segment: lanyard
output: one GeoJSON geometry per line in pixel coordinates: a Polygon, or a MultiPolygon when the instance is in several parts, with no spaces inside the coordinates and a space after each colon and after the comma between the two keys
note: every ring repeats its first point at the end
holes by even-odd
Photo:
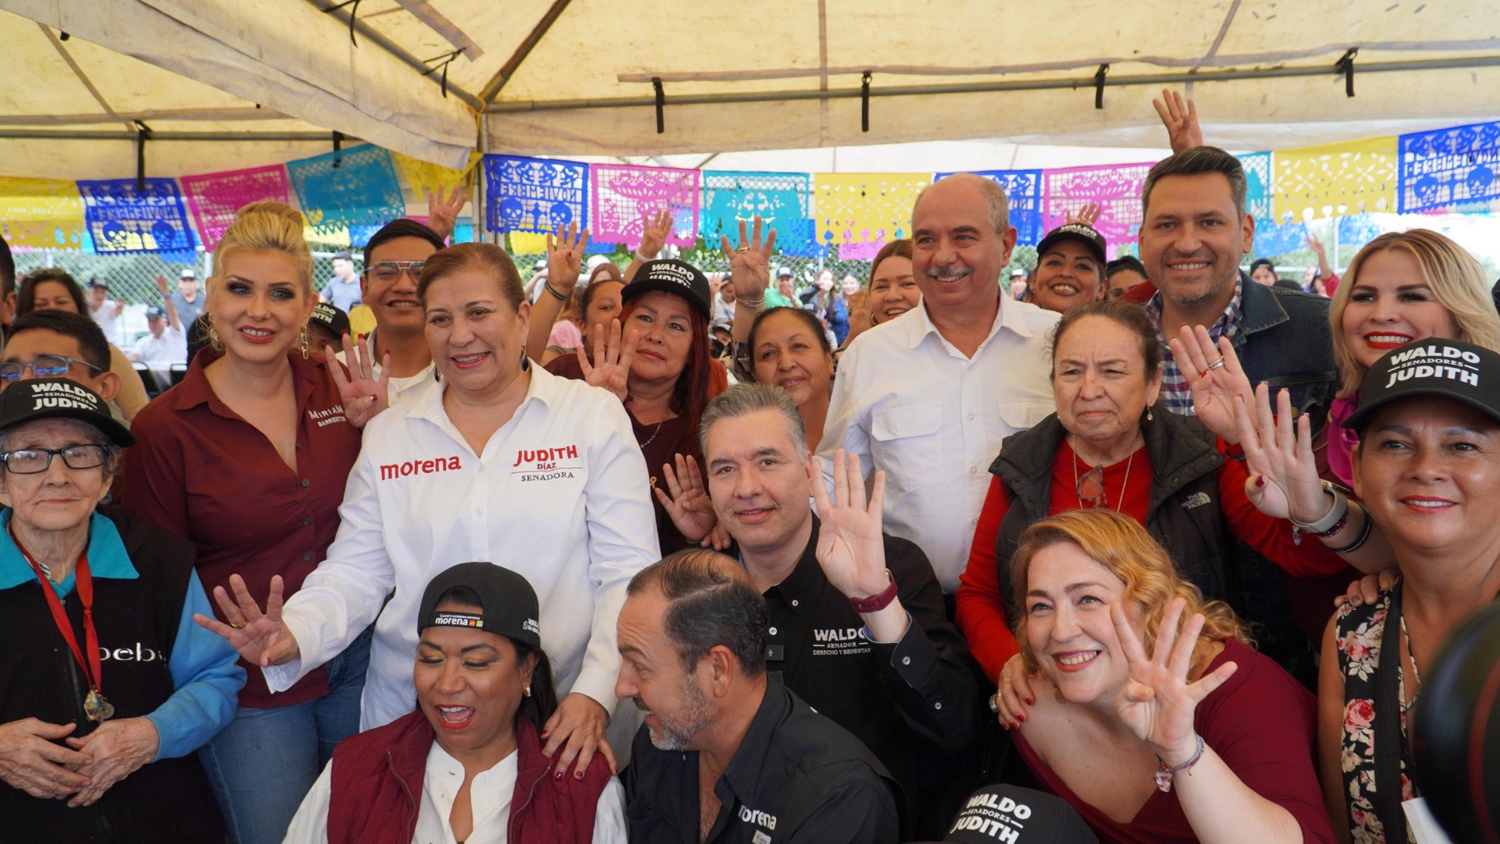
{"type": "Polygon", "coordinates": [[[90,659],[85,659],[64,609],[50,582],[30,554],[17,540],[16,545],[32,568],[38,579],[57,628],[69,646],[83,670],[93,696],[97,696],[100,691],[100,679],[102,663],[96,630],[92,618],[93,590],[86,550],[80,555],[75,572],[75,585],[82,604],[85,634],[90,659]]]}

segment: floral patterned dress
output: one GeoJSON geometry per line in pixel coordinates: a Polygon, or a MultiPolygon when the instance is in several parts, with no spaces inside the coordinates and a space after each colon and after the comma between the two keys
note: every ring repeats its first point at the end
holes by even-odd
{"type": "MultiPolygon", "coordinates": [[[[1387,667],[1381,665],[1381,644],[1393,590],[1383,592],[1375,604],[1355,608],[1345,603],[1339,611],[1336,623],[1338,662],[1344,681],[1344,729],[1341,742],[1341,763],[1352,841],[1356,844],[1384,844],[1384,828],[1375,810],[1373,796],[1376,791],[1374,723],[1377,672],[1383,668],[1398,671],[1398,700],[1406,701],[1405,678],[1400,659],[1393,659],[1387,667]]],[[[1417,796],[1406,772],[1412,763],[1406,738],[1408,707],[1403,706],[1400,713],[1402,736],[1400,759],[1402,772],[1400,785],[1402,801],[1417,796]]],[[[1416,840],[1408,827],[1407,840],[1416,840]]]]}

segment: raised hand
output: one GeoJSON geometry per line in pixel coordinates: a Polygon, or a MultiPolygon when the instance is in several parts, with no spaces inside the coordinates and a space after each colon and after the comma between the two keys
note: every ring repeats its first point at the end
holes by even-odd
{"type": "Polygon", "coordinates": [[[389,393],[390,353],[386,352],[382,359],[380,375],[375,374],[373,356],[367,338],[361,338],[356,346],[346,331],[342,338],[343,349],[349,369],[348,376],[331,347],[325,346],[324,353],[326,367],[340,394],[345,417],[356,429],[362,429],[369,421],[389,406],[389,393]]]}
{"type": "Polygon", "coordinates": [[[1084,204],[1076,213],[1070,210],[1065,210],[1065,224],[1079,223],[1092,227],[1102,212],[1102,207],[1099,203],[1092,202],[1084,204]]]}
{"type": "Polygon", "coordinates": [[[452,187],[452,193],[445,197],[444,188],[439,186],[436,194],[429,191],[426,195],[429,208],[429,213],[427,225],[445,241],[451,236],[456,226],[458,215],[470,199],[464,183],[460,183],[452,187]]]}
{"type": "Polygon", "coordinates": [[[774,251],[776,231],[768,228],[762,241],[763,221],[759,215],[753,219],[753,234],[747,239],[747,229],[745,220],[739,220],[739,238],[738,249],[732,246],[727,236],[721,236],[721,251],[730,262],[731,278],[738,300],[761,300],[770,282],[770,259],[774,251]]]}
{"type": "Polygon", "coordinates": [[[834,500],[830,503],[825,485],[817,479],[811,484],[821,522],[815,550],[816,557],[830,583],[846,597],[862,599],[881,594],[891,581],[886,568],[882,530],[883,502],[886,480],[884,471],[876,471],[868,502],[858,454],[848,456],[843,449],[837,449],[833,457],[834,500]]]}
{"type": "Polygon", "coordinates": [[[192,616],[196,623],[227,640],[246,661],[262,667],[284,664],[300,657],[300,648],[282,618],[283,580],[278,574],[271,578],[266,610],[263,614],[248,592],[241,577],[235,574],[230,576],[230,585],[235,597],[232,601],[223,586],[214,587],[213,596],[229,624],[200,614],[192,616]]]}
{"type": "Polygon", "coordinates": [[[554,234],[549,232],[546,236],[547,262],[547,282],[552,288],[565,297],[571,294],[577,283],[581,272],[584,245],[587,241],[589,229],[578,230],[576,221],[569,224],[566,230],[559,224],[554,234]]]}
{"type": "Polygon", "coordinates": [[[596,325],[594,333],[592,363],[581,344],[577,350],[577,357],[586,382],[592,386],[601,387],[614,393],[623,403],[628,399],[628,379],[639,341],[639,332],[633,328],[621,343],[622,326],[619,319],[611,320],[607,345],[603,325],[596,325]]]}
{"type": "Polygon", "coordinates": [[[1180,330],[1180,336],[1169,340],[1173,358],[1190,387],[1197,416],[1212,432],[1230,444],[1239,443],[1240,435],[1234,412],[1233,400],[1236,395],[1253,402],[1253,389],[1239,362],[1230,340],[1221,337],[1217,345],[1210,339],[1207,329],[1200,325],[1195,327],[1183,325],[1180,330]]]}
{"type": "Polygon", "coordinates": [[[54,724],[31,717],[0,725],[0,779],[8,785],[34,797],[52,799],[65,797],[91,785],[90,778],[75,772],[89,761],[84,755],[54,743],[67,736],[76,728],[76,723],[54,724]]]}
{"type": "Polygon", "coordinates": [[[1185,604],[1185,599],[1176,598],[1168,606],[1161,620],[1151,658],[1147,658],[1139,638],[1130,624],[1123,603],[1118,601],[1110,606],[1111,618],[1127,662],[1130,679],[1115,700],[1121,722],[1139,738],[1149,744],[1163,762],[1173,767],[1185,763],[1196,753],[1194,714],[1197,704],[1220,686],[1238,669],[1231,661],[1195,682],[1188,683],[1194,648],[1205,621],[1203,614],[1194,614],[1186,623],[1179,636],[1178,627],[1185,604]]]}
{"type": "Polygon", "coordinates": [[[662,475],[670,494],[659,484],[653,487],[653,492],[674,524],[686,540],[697,542],[707,539],[718,522],[704,485],[703,478],[695,457],[674,454],[676,469],[670,464],[662,464],[662,475]]]}
{"type": "Polygon", "coordinates": [[[553,759],[556,779],[566,776],[568,766],[576,761],[573,773],[574,779],[581,779],[596,752],[604,754],[612,773],[619,774],[616,759],[605,737],[607,714],[602,705],[582,693],[575,692],[568,695],[559,703],[556,710],[546,723],[539,737],[546,742],[542,749],[543,754],[553,759]]]}
{"type": "Polygon", "coordinates": [[[159,747],[159,738],[155,725],[145,717],[106,721],[86,738],[67,737],[67,744],[82,754],[87,760],[76,770],[79,774],[88,778],[91,782],[72,796],[67,805],[74,808],[93,804],[112,786],[155,758],[159,747]]]}
{"type": "MultiPolygon", "coordinates": [[[[170,298],[170,293],[168,281],[164,275],[159,274],[154,277],[154,284],[157,291],[161,294],[163,298],[170,298]]],[[[123,307],[123,302],[120,306],[123,307]]]]}
{"type": "Polygon", "coordinates": [[[1289,392],[1284,389],[1279,391],[1277,413],[1272,415],[1268,386],[1263,383],[1255,390],[1254,420],[1244,398],[1235,396],[1235,414],[1250,476],[1246,482],[1246,496],[1260,511],[1274,518],[1293,518],[1303,522],[1316,522],[1329,512],[1330,498],[1322,487],[1311,445],[1311,420],[1303,413],[1294,425],[1289,392]]]}
{"type": "Polygon", "coordinates": [[[646,212],[643,216],[643,231],[641,243],[637,250],[638,256],[644,260],[651,260],[656,258],[665,246],[672,233],[673,221],[670,210],[665,209],[655,212],[646,212]]]}
{"type": "Polygon", "coordinates": [[[1163,88],[1161,100],[1152,99],[1153,105],[1167,130],[1171,148],[1175,154],[1194,147],[1203,146],[1203,139],[1194,102],[1190,99],[1185,100],[1179,92],[1163,88]]]}
{"type": "Polygon", "coordinates": [[[1320,260],[1320,264],[1326,264],[1326,250],[1320,240],[1310,233],[1306,237],[1306,246],[1318,256],[1320,260]]]}

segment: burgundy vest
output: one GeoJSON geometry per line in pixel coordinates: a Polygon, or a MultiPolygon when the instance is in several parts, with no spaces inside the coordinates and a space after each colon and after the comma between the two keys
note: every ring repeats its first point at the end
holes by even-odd
{"type": "MultiPolygon", "coordinates": [[[[420,806],[426,761],[436,735],[419,709],[391,723],[348,738],[334,750],[327,832],[329,844],[412,844],[420,806]]],[[[536,729],[527,719],[517,717],[518,774],[510,808],[507,840],[513,844],[589,844],[592,840],[597,803],[611,776],[603,754],[596,754],[580,782],[570,776],[559,782],[552,775],[552,761],[542,754],[536,729]]]]}

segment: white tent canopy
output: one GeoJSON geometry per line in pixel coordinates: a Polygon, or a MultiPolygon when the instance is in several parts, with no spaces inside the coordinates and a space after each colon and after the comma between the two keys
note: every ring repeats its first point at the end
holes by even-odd
{"type": "MultiPolygon", "coordinates": [[[[84,178],[134,173],[137,119],[153,132],[145,153],[146,175],[167,176],[259,165],[328,151],[333,130],[429,161],[458,166],[474,148],[525,154],[672,157],[677,164],[735,151],[984,139],[1016,143],[1161,148],[1164,138],[1148,101],[1163,84],[1190,82],[1211,141],[1235,149],[1272,149],[1495,119],[1500,112],[1500,4],[1453,0],[1358,0],[1312,3],[1277,0],[1222,0],[1193,4],[1147,0],[945,0],[899,4],[849,0],[671,3],[657,0],[369,0],[336,6],[333,0],[0,0],[7,84],[0,91],[0,149],[8,175],[84,178]],[[1334,65],[1355,47],[1353,98],[1334,65]],[[871,73],[868,130],[862,131],[861,78],[871,73]],[[653,79],[661,79],[663,132],[658,133],[653,79]],[[1095,108],[1095,74],[1107,63],[1101,108],[1095,108]]],[[[932,169],[948,162],[909,159],[896,146],[888,170],[932,169]]]]}

